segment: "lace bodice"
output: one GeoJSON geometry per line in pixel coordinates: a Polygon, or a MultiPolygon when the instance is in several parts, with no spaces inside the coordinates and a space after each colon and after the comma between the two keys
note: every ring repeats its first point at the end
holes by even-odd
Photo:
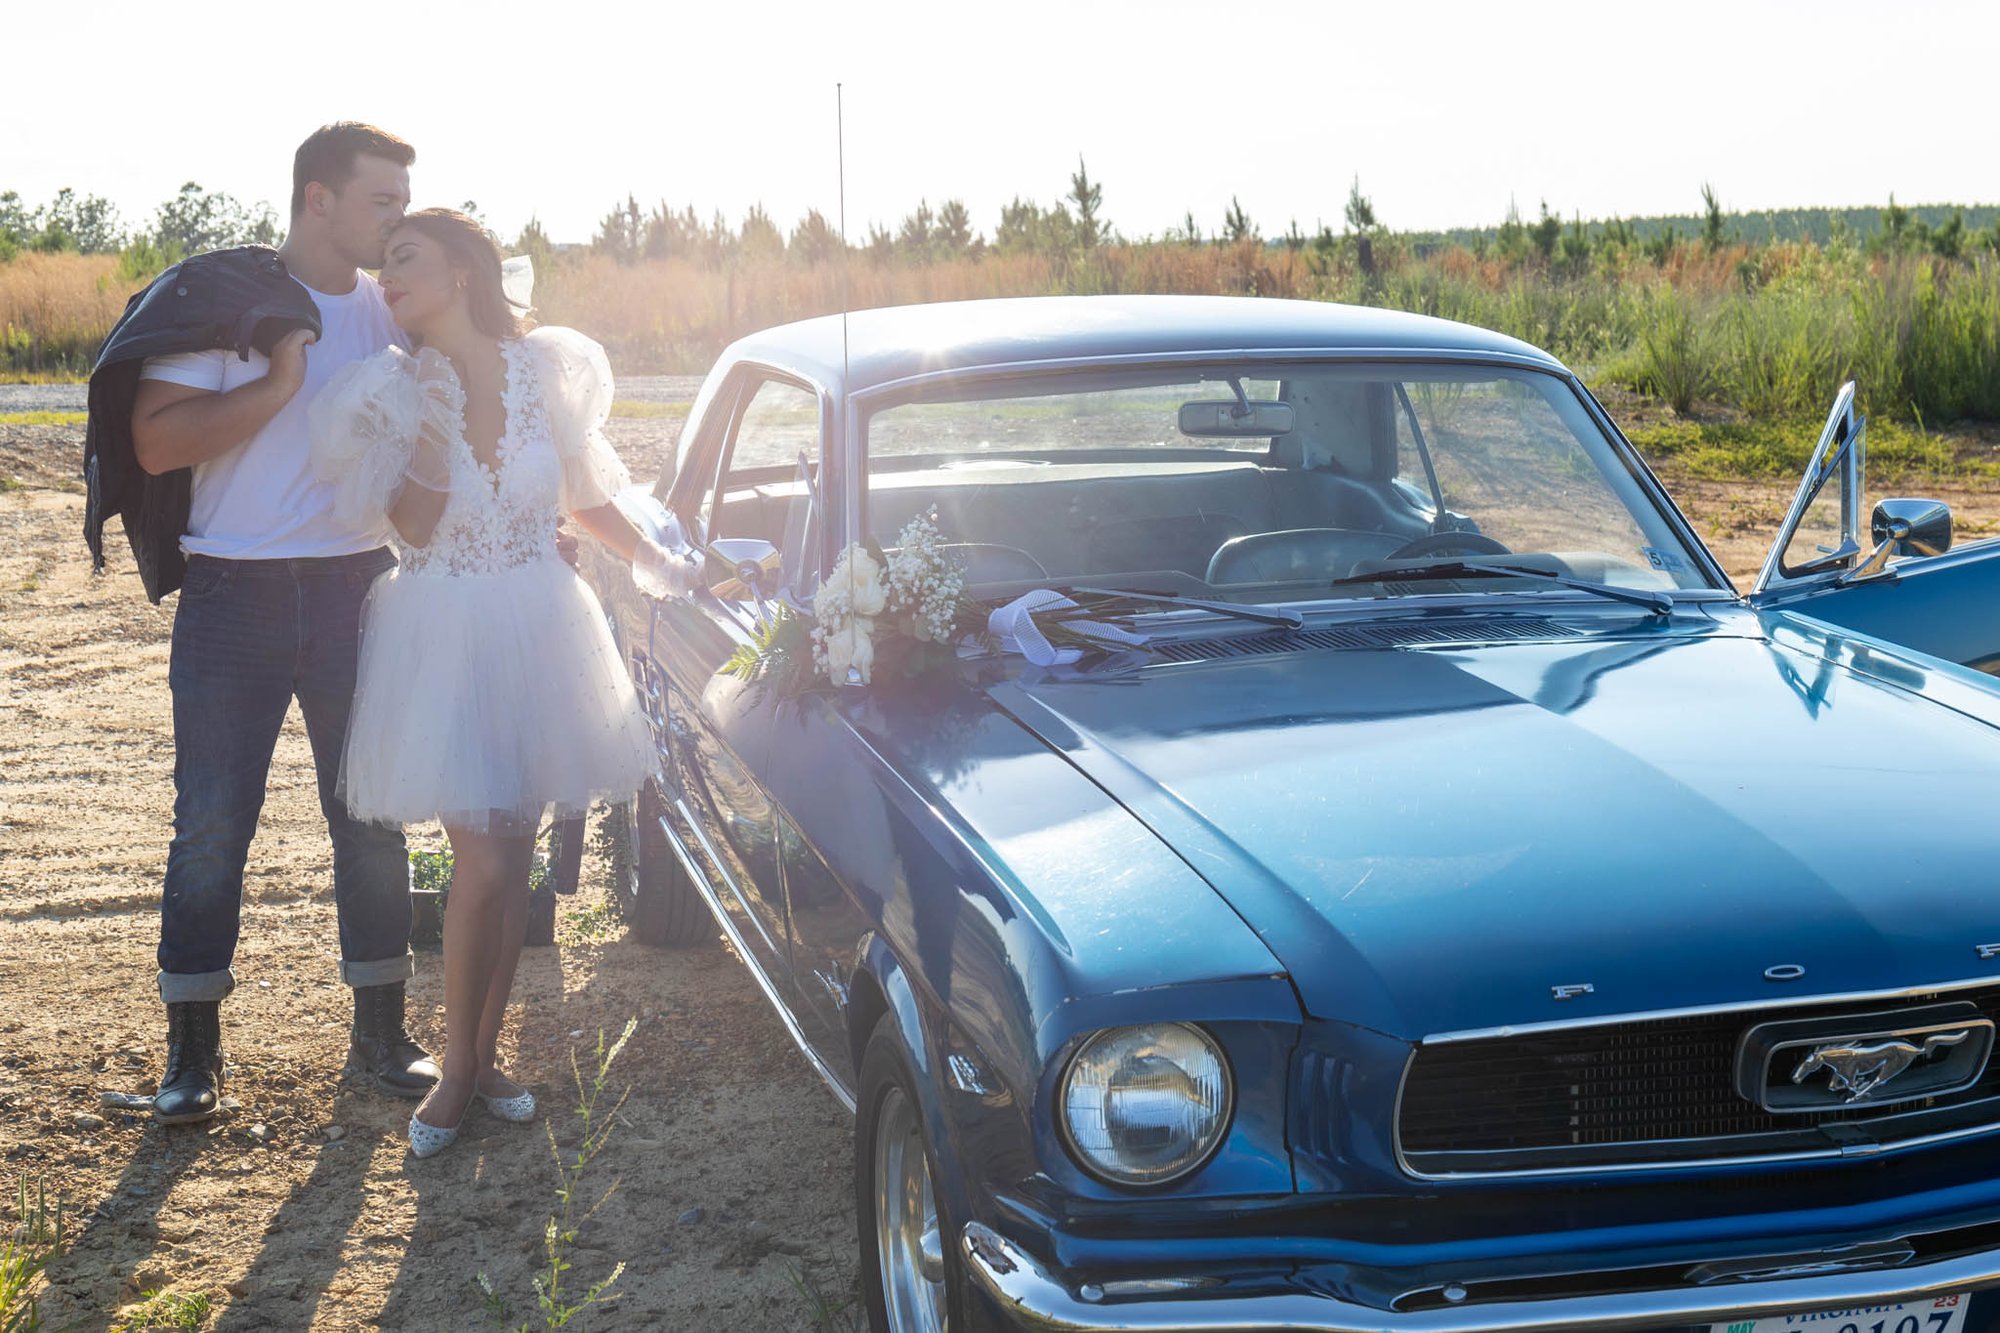
{"type": "Polygon", "coordinates": [[[415,574],[487,575],[554,558],[557,515],[606,504],[630,480],[601,430],[610,408],[612,381],[601,347],[569,329],[546,328],[500,344],[505,368],[503,427],[492,467],[480,462],[465,436],[464,393],[448,363],[434,351],[412,356],[394,348],[341,371],[310,406],[315,473],[335,487],[334,508],[383,513],[396,501],[420,433],[440,443],[448,466],[447,499],[427,545],[398,544],[404,571],[415,574]]]}
{"type": "Polygon", "coordinates": [[[427,545],[417,548],[398,542],[403,567],[411,573],[486,574],[554,556],[560,473],[539,378],[521,355],[521,340],[507,340],[501,344],[506,373],[503,401],[505,420],[492,468],[479,461],[464,434],[463,392],[452,382],[440,396],[450,396],[449,411],[443,413],[450,487],[445,506],[427,545]]]}

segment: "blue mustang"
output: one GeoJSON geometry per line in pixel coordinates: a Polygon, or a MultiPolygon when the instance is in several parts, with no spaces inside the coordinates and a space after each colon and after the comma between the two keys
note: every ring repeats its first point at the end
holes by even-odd
{"type": "Polygon", "coordinates": [[[622,502],[663,540],[707,557],[706,587],[653,598],[607,562],[589,564],[657,727],[662,770],[637,802],[634,907],[642,937],[682,945],[724,931],[834,1094],[854,1109],[863,1288],[875,1328],[1444,1330],[1815,1327],[1944,1333],[1990,1326],[1982,1292],[2000,1284],[2000,898],[1995,898],[2000,732],[2000,542],[1951,548],[1949,511],[1925,500],[1885,499],[1862,528],[1863,423],[1844,389],[1757,586],[1739,594],[1591,394],[1556,360],[1511,338],[1432,319],[1322,304],[1208,298],[1050,298],[876,310],[771,329],[731,346],[705,381],[666,475],[622,502]],[[849,542],[893,543],[914,516],[932,513],[972,596],[998,606],[1045,587],[1117,616],[1146,642],[1037,666],[1015,654],[971,656],[916,676],[787,695],[722,670],[782,602],[801,609],[849,542]]]}

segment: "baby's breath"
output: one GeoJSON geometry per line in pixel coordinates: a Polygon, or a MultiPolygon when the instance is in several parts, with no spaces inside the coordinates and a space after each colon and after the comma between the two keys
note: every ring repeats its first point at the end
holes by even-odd
{"type": "Polygon", "coordinates": [[[895,549],[888,555],[888,609],[910,615],[913,636],[922,641],[949,642],[953,635],[964,585],[964,567],[948,554],[933,508],[913,518],[900,532],[895,549]]]}
{"type": "MultiPolygon", "coordinates": [[[[869,684],[875,662],[878,618],[887,618],[885,643],[896,660],[907,663],[910,657],[895,646],[913,640],[951,645],[961,634],[961,617],[976,609],[964,599],[965,571],[942,534],[934,507],[910,521],[899,534],[896,545],[886,553],[858,543],[844,549],[812,598],[811,615],[802,617],[814,674],[833,684],[869,684]]],[[[762,645],[751,645],[736,674],[753,681],[764,677],[776,653],[762,645]]]]}

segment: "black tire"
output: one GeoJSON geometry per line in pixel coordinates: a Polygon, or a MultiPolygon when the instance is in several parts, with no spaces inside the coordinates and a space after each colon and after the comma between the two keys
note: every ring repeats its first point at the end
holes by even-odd
{"type": "MultiPolygon", "coordinates": [[[[855,1198],[859,1240],[859,1278],[870,1327],[876,1333],[906,1333],[904,1326],[890,1323],[876,1217],[876,1145],[883,1112],[899,1097],[918,1112],[915,1131],[931,1182],[939,1180],[936,1152],[923,1126],[915,1076],[899,1040],[893,1016],[885,1016],[876,1026],[866,1046],[861,1066],[856,1118],[855,1163],[855,1198]]],[[[971,1333],[977,1326],[967,1298],[967,1279],[958,1248],[958,1226],[934,1190],[933,1196],[942,1246],[945,1327],[952,1333],[971,1333]]]]}
{"type": "Polygon", "coordinates": [[[649,780],[634,803],[629,872],[620,877],[620,897],[636,940],[655,947],[686,947],[713,940],[717,928],[706,904],[689,879],[660,825],[662,804],[655,784],[649,780]]]}

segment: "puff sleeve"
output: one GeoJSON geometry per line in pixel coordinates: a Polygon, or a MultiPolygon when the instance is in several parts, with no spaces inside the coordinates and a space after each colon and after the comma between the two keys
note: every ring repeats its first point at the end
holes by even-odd
{"type": "Polygon", "coordinates": [[[388,511],[404,483],[419,429],[423,397],[415,372],[415,360],[393,346],[373,356],[341,368],[313,399],[307,408],[311,467],[317,479],[334,487],[334,513],[342,522],[367,525],[379,521],[388,511]]]}
{"type": "Polygon", "coordinates": [[[610,503],[618,492],[631,484],[629,474],[602,430],[611,413],[613,380],[608,360],[600,344],[574,330],[551,326],[534,329],[526,339],[538,354],[550,423],[561,466],[560,507],[569,514],[610,503]]]}

